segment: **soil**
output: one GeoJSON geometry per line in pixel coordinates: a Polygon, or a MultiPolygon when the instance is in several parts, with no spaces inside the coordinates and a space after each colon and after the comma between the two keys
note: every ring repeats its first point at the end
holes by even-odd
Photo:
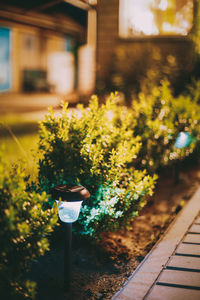
{"type": "Polygon", "coordinates": [[[142,210],[137,218],[136,217],[129,228],[125,228],[115,233],[105,233],[101,242],[96,247],[78,240],[73,240],[73,254],[71,284],[70,291],[66,292],[63,288],[63,253],[64,243],[63,239],[64,233],[61,228],[52,242],[51,249],[46,255],[34,263],[32,270],[30,274],[31,279],[36,281],[38,288],[36,300],[80,300],[111,299],[114,295],[117,292],[158,240],[164,233],[169,225],[174,219],[182,207],[191,197],[196,190],[200,183],[200,169],[197,165],[180,171],[179,181],[175,184],[172,170],[165,171],[160,175],[154,196],[142,210]]]}

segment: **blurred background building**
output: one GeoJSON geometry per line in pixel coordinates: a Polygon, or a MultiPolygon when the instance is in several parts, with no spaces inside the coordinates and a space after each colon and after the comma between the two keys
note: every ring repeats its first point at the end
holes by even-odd
{"type": "Polygon", "coordinates": [[[13,0],[2,0],[0,4],[0,93],[13,92],[19,93],[28,92],[43,92],[74,96],[89,95],[95,91],[118,90],[134,90],[140,80],[146,76],[153,80],[157,77],[168,76],[179,87],[192,70],[194,61],[194,47],[189,35],[193,27],[196,0],[76,0],[31,0],[27,1],[13,0]]]}
{"type": "Polygon", "coordinates": [[[135,88],[140,80],[146,77],[153,81],[160,71],[160,77],[168,76],[175,84],[178,89],[192,70],[194,61],[194,49],[193,44],[189,36],[193,28],[194,14],[197,10],[195,8],[198,1],[194,0],[113,0],[99,0],[97,7],[97,88],[100,90],[107,89],[108,85],[114,90],[130,90],[135,88]]]}
{"type": "Polygon", "coordinates": [[[94,10],[89,1],[73,0],[53,0],[49,1],[45,0],[31,0],[27,1],[13,0],[8,0],[4,1],[0,1],[0,93],[13,93],[36,92],[55,93],[63,95],[71,95],[75,93],[86,94],[90,93],[94,90],[95,76],[95,17],[94,10]]]}

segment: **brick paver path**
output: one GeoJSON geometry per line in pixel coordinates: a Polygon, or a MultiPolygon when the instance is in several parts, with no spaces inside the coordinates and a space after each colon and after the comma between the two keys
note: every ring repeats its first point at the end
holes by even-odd
{"type": "Polygon", "coordinates": [[[164,236],[151,251],[133,273],[123,287],[111,300],[200,300],[200,186],[197,191],[178,215],[164,236]]]}
{"type": "Polygon", "coordinates": [[[200,216],[194,220],[192,225],[186,233],[182,241],[181,241],[171,257],[168,263],[159,276],[148,295],[144,299],[153,300],[200,300],[200,216]]]}

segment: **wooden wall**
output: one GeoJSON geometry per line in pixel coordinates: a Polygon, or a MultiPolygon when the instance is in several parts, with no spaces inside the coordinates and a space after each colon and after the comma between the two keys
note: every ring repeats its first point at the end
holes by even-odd
{"type": "Polygon", "coordinates": [[[103,77],[105,76],[111,61],[114,50],[117,44],[118,34],[118,0],[99,0],[97,7],[97,76],[103,77]]]}

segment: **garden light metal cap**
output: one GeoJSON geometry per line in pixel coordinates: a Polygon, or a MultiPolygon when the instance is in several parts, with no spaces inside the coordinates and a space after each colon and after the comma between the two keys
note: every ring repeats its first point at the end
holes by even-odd
{"type": "Polygon", "coordinates": [[[59,185],[52,189],[52,197],[55,199],[62,199],[62,201],[74,202],[75,201],[83,201],[90,197],[90,193],[89,192],[85,187],[81,186],[70,186],[65,184],[63,185],[59,185]]]}
{"type": "Polygon", "coordinates": [[[73,186],[61,185],[56,187],[52,190],[52,197],[55,199],[57,204],[59,217],[62,222],[69,223],[75,222],[78,219],[81,207],[82,202],[91,196],[88,190],[82,186],[73,186]]]}

